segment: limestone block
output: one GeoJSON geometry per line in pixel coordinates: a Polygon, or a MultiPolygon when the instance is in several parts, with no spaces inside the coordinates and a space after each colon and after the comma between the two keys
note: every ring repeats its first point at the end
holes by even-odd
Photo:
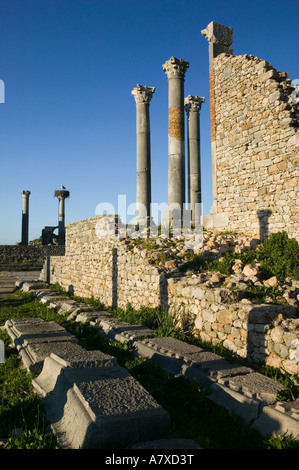
{"type": "Polygon", "coordinates": [[[117,447],[126,445],[130,442],[139,442],[167,437],[170,425],[170,419],[167,413],[126,370],[118,366],[106,367],[67,368],[60,374],[52,392],[43,399],[46,417],[49,421],[55,433],[62,448],[78,449],[82,448],[117,447]]]}
{"type": "Polygon", "coordinates": [[[64,343],[61,348],[54,348],[54,352],[47,351],[49,355],[45,357],[41,372],[37,377],[32,380],[33,386],[35,390],[40,396],[45,397],[48,393],[52,392],[58,379],[59,375],[63,373],[63,369],[70,367],[74,367],[78,368],[85,367],[109,367],[118,365],[117,359],[100,351],[87,351],[77,344],[69,343],[64,343]]]}
{"type": "Polygon", "coordinates": [[[232,44],[233,40],[233,29],[224,25],[212,21],[206,28],[206,29],[201,31],[201,34],[206,37],[211,42],[226,46],[230,46],[232,44]]]}

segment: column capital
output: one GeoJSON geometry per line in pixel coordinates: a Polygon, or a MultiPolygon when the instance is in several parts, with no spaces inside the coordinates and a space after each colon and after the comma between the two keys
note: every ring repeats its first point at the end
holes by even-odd
{"type": "Polygon", "coordinates": [[[186,72],[188,67],[189,67],[189,62],[182,59],[178,59],[172,56],[169,60],[164,63],[162,67],[168,78],[168,79],[173,78],[184,78],[186,72]]]}
{"type": "Polygon", "coordinates": [[[23,190],[22,192],[22,196],[25,197],[29,197],[31,193],[31,192],[27,190],[23,190]]]}
{"type": "Polygon", "coordinates": [[[202,104],[205,100],[205,98],[203,97],[188,95],[188,97],[184,98],[184,107],[188,115],[190,111],[200,112],[202,104]]]}
{"type": "Polygon", "coordinates": [[[56,197],[60,200],[63,200],[69,197],[70,196],[70,192],[67,190],[55,190],[54,195],[56,197]]]}
{"type": "Polygon", "coordinates": [[[150,103],[151,100],[154,92],[155,92],[155,87],[142,86],[142,85],[137,84],[137,86],[132,90],[131,94],[134,96],[136,103],[150,103]]]}

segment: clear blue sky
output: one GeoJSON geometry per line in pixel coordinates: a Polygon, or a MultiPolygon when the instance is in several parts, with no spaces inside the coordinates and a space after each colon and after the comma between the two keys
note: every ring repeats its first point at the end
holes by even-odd
{"type": "Polygon", "coordinates": [[[168,132],[168,83],[161,65],[172,56],[188,60],[190,64],[185,81],[185,97],[189,94],[206,97],[201,112],[201,142],[203,205],[204,213],[209,213],[212,201],[211,190],[211,152],[210,147],[208,42],[200,33],[212,20],[234,28],[233,50],[236,55],[251,54],[272,63],[279,70],[290,73],[290,79],[299,79],[298,39],[299,9],[295,1],[170,0],[0,0],[0,78],[5,84],[5,103],[0,103],[0,154],[1,168],[0,201],[0,244],[13,244],[21,240],[22,189],[31,190],[29,239],[38,238],[44,225],[58,225],[58,202],[53,192],[63,184],[72,195],[66,202],[66,223],[94,216],[97,205],[104,202],[112,203],[117,210],[118,195],[126,195],[127,207],[136,200],[136,103],[130,92],[138,84],[157,87],[150,106],[152,163],[152,200],[159,203],[167,202],[168,132]]]}

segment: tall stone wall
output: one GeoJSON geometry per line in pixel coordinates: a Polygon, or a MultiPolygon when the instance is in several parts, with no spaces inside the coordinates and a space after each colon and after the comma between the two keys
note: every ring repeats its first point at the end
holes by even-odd
{"type": "Polygon", "coordinates": [[[48,282],[53,283],[58,282],[63,288],[74,293],[75,295],[88,298],[93,297],[99,299],[107,306],[118,306],[124,309],[128,303],[137,308],[143,305],[156,306],[160,305],[160,270],[146,259],[146,251],[128,250],[126,240],[110,236],[103,236],[100,225],[102,217],[99,216],[66,225],[65,255],[63,258],[54,256],[50,258],[50,266],[44,268],[42,275],[45,280],[48,272],[48,282]]]}
{"type": "Polygon", "coordinates": [[[210,219],[210,224],[216,228],[248,233],[263,239],[267,237],[268,232],[286,231],[293,238],[299,240],[299,215],[298,211],[299,189],[298,181],[299,171],[299,136],[298,132],[299,120],[298,104],[294,104],[292,94],[294,88],[286,74],[278,71],[269,63],[256,57],[246,55],[238,56],[223,53],[214,58],[211,83],[211,130],[215,145],[216,179],[216,200],[217,216],[210,219]]]}

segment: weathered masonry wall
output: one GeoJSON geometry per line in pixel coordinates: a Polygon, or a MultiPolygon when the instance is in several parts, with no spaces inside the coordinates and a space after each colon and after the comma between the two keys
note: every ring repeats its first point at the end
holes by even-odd
{"type": "Polygon", "coordinates": [[[218,216],[214,217],[214,227],[248,233],[255,235],[262,239],[270,232],[285,230],[293,238],[299,240],[299,215],[298,211],[299,189],[299,162],[298,105],[293,102],[292,93],[294,89],[286,74],[278,71],[269,63],[256,57],[246,55],[236,56],[223,53],[214,58],[211,82],[211,126],[212,138],[215,143],[216,181],[216,208],[218,216]]]}
{"type": "Polygon", "coordinates": [[[51,256],[55,255],[59,256],[64,255],[64,247],[59,246],[55,245],[0,245],[0,265],[3,264],[4,265],[8,263],[38,263],[42,264],[47,256],[51,256]]]}
{"type": "Polygon", "coordinates": [[[48,272],[51,284],[57,282],[66,289],[72,291],[78,296],[99,298],[106,305],[112,306],[117,305],[124,308],[130,302],[135,308],[145,304],[155,307],[160,304],[160,290],[161,274],[159,269],[151,265],[144,253],[132,252],[127,249],[126,241],[115,237],[106,236],[102,237],[97,235],[98,224],[102,217],[91,218],[66,225],[66,253],[64,257],[51,257],[49,267],[44,269],[44,273],[48,272]]]}
{"type": "MultiPolygon", "coordinates": [[[[100,237],[98,229],[101,216],[66,225],[66,252],[64,257],[58,256],[50,257],[49,266],[45,265],[41,278],[51,283],[59,283],[62,287],[78,296],[100,299],[105,306],[117,306],[123,308],[129,303],[138,310],[141,306],[157,307],[161,305],[183,318],[187,317],[193,326],[194,333],[205,341],[220,342],[240,356],[256,361],[264,361],[268,364],[298,374],[299,323],[294,306],[288,305],[257,304],[243,298],[242,291],[229,289],[217,283],[217,279],[188,273],[184,275],[179,273],[171,261],[165,263],[162,268],[155,264],[155,252],[131,246],[130,241],[108,236],[100,237]]],[[[244,237],[244,243],[248,244],[250,240],[244,237]]]]}

